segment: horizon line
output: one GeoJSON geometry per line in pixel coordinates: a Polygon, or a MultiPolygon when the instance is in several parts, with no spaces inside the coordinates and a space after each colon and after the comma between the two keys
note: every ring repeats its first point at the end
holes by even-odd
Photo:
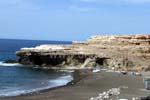
{"type": "Polygon", "coordinates": [[[62,40],[48,40],[40,39],[42,40],[38,39],[27,39],[15,38],[0,38],[0,40],[21,40],[34,41],[52,41],[56,42],[54,41],[59,42],[73,42],[73,39],[72,41],[62,40]]]}

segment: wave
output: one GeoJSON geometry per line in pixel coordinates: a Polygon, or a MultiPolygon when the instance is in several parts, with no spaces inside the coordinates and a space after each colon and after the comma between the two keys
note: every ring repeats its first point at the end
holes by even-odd
{"type": "Polygon", "coordinates": [[[54,84],[50,86],[55,87],[66,85],[73,80],[73,77],[70,75],[66,76],[60,77],[54,80],[50,80],[49,83],[52,84],[54,84]]]}
{"type": "Polygon", "coordinates": [[[56,79],[49,80],[49,85],[45,87],[43,87],[32,89],[28,89],[28,90],[16,88],[17,89],[10,89],[6,91],[0,91],[0,97],[6,97],[17,96],[26,94],[39,91],[45,90],[57,87],[62,86],[68,85],[66,84],[70,82],[73,80],[73,77],[70,75],[66,76],[63,76],[56,79]]]}
{"type": "Polygon", "coordinates": [[[93,73],[97,73],[101,71],[100,69],[95,69],[94,68],[93,73]]]}
{"type": "Polygon", "coordinates": [[[0,61],[0,66],[20,66],[22,64],[16,63],[5,63],[2,61],[0,61]]]}

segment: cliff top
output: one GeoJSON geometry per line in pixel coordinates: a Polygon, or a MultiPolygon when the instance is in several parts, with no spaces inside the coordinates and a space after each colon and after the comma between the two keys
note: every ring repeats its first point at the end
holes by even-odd
{"type": "Polygon", "coordinates": [[[150,34],[137,34],[133,35],[97,35],[91,36],[90,40],[104,39],[110,39],[108,40],[119,39],[150,39],[150,34]]]}

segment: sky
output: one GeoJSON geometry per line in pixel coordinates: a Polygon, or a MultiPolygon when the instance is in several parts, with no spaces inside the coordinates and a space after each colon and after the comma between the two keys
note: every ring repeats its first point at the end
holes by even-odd
{"type": "Polygon", "coordinates": [[[78,40],[84,40],[88,39],[91,35],[100,34],[105,35],[114,34],[130,34],[143,33],[150,34],[150,0],[0,0],[0,38],[24,39],[41,40],[63,40],[67,41],[78,40]]]}

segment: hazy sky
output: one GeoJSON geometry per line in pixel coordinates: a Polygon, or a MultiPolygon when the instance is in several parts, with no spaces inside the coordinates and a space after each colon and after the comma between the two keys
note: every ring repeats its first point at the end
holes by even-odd
{"type": "Polygon", "coordinates": [[[127,34],[136,33],[150,33],[150,0],[0,0],[0,38],[15,38],[24,39],[57,40],[85,40],[90,36],[94,34],[122,34],[129,33],[127,34]]]}

